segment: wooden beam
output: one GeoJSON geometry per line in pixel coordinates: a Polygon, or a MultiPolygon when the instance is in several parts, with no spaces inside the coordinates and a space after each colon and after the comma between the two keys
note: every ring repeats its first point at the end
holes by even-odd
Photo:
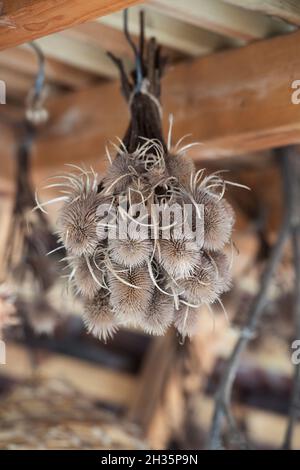
{"type": "MultiPolygon", "coordinates": [[[[206,30],[200,29],[199,25],[195,26],[182,21],[184,16],[182,14],[180,19],[171,18],[164,14],[158,13],[148,6],[146,8],[145,23],[146,27],[145,32],[147,37],[155,36],[158,42],[162,45],[192,56],[197,56],[204,55],[225,47],[240,45],[239,41],[233,40],[206,30]]],[[[123,31],[123,18],[121,13],[118,12],[111,15],[103,17],[98,20],[101,24],[123,31]]],[[[131,7],[129,14],[130,32],[135,35],[139,34],[139,7],[131,7]]]]}
{"type": "Polygon", "coordinates": [[[133,61],[132,50],[125,39],[124,32],[103,24],[98,21],[89,21],[91,22],[84,23],[64,31],[64,36],[83,41],[94,46],[102,49],[106,51],[110,51],[123,57],[131,57],[133,61]]]}
{"type": "Polygon", "coordinates": [[[204,144],[193,152],[196,158],[236,155],[300,142],[300,106],[292,103],[292,83],[298,76],[300,61],[298,46],[300,39],[300,32],[293,33],[253,43],[241,48],[222,52],[185,64],[181,64],[169,71],[163,83],[163,101],[165,111],[173,113],[175,118],[174,128],[182,135],[192,133],[193,139],[204,144]]]}
{"type": "MultiPolygon", "coordinates": [[[[232,5],[226,4],[219,0],[191,0],[184,2],[181,0],[151,0],[151,4],[159,11],[199,27],[199,26],[223,35],[242,40],[252,40],[259,39],[273,35],[291,31],[291,26],[277,19],[268,17],[257,12],[246,11],[238,7],[232,5]]],[[[247,2],[238,2],[239,4],[249,3],[250,0],[247,2]]]]}
{"type": "MultiPolygon", "coordinates": [[[[297,78],[300,67],[300,57],[298,49],[300,38],[300,31],[289,35],[253,43],[243,48],[226,51],[172,67],[167,73],[163,83],[163,95],[164,121],[167,129],[168,114],[173,113],[175,118],[174,127],[174,140],[188,133],[192,133],[193,139],[203,143],[191,152],[195,159],[223,157],[241,154],[300,142],[300,106],[292,103],[292,80],[297,78]]],[[[119,91],[119,83],[107,84],[69,94],[62,98],[49,100],[48,106],[51,120],[35,146],[34,157],[40,167],[50,166],[62,168],[63,163],[73,161],[87,161],[103,168],[105,160],[104,153],[105,143],[116,136],[123,137],[128,121],[128,111],[119,91]]],[[[3,152],[7,152],[5,144],[3,152]]]]}
{"type": "Polygon", "coordinates": [[[36,41],[46,56],[53,58],[57,61],[64,63],[77,68],[83,71],[110,78],[118,78],[118,71],[103,49],[85,41],[79,40],[75,38],[71,38],[63,33],[57,33],[52,35],[41,38],[36,41]]]}
{"type": "Polygon", "coordinates": [[[34,82],[34,78],[27,74],[19,73],[15,73],[15,71],[9,68],[1,68],[0,76],[2,80],[6,83],[6,92],[7,98],[12,98],[21,100],[24,102],[25,98],[28,92],[32,87],[34,82]]]}
{"type": "MultiPolygon", "coordinates": [[[[132,64],[134,61],[132,50],[128,43],[125,39],[123,30],[114,28],[99,22],[100,21],[90,21],[64,31],[63,35],[80,40],[106,51],[110,51],[119,56],[128,59],[132,64]]],[[[173,44],[169,47],[164,46],[164,54],[167,55],[169,61],[174,62],[184,58],[185,54],[179,53],[173,44]]],[[[138,36],[131,33],[132,37],[136,44],[138,44],[138,36]]],[[[132,18],[130,15],[130,26],[132,23],[132,18]]]]}
{"type": "MultiPolygon", "coordinates": [[[[76,89],[90,85],[94,80],[94,76],[88,73],[53,59],[46,55],[47,59],[45,64],[46,68],[46,81],[69,87],[76,89]]],[[[27,74],[35,77],[38,70],[37,59],[31,48],[23,46],[4,50],[0,52],[0,59],[1,75],[3,69],[7,67],[12,70],[17,74],[27,74]]],[[[32,77],[32,82],[35,80],[32,77]]]]}
{"type": "Polygon", "coordinates": [[[55,0],[1,0],[0,5],[0,50],[30,41],[37,38],[54,33],[95,18],[120,10],[137,3],[141,0],[91,0],[87,1],[77,0],[62,0],[58,2],[55,0]]]}
{"type": "Polygon", "coordinates": [[[242,7],[251,10],[279,17],[284,20],[293,24],[300,25],[300,4],[298,0],[222,0],[229,4],[242,7]]]}
{"type": "MultiPolygon", "coordinates": [[[[50,379],[54,379],[60,377],[69,382],[79,391],[94,399],[110,404],[122,406],[130,406],[134,398],[137,381],[135,377],[127,373],[111,370],[85,361],[62,355],[43,352],[42,357],[34,372],[43,378],[50,379]]],[[[6,365],[1,368],[1,373],[16,379],[28,379],[32,376],[33,372],[28,351],[24,346],[8,343],[6,346],[6,357],[7,361],[6,365]]]]}
{"type": "Polygon", "coordinates": [[[172,329],[163,337],[155,338],[150,346],[149,350],[142,367],[142,372],[137,384],[131,407],[129,408],[128,415],[129,420],[134,422],[139,425],[147,435],[151,422],[162,400],[164,390],[171,375],[174,370],[174,366],[176,363],[176,345],[177,339],[172,329]]]}

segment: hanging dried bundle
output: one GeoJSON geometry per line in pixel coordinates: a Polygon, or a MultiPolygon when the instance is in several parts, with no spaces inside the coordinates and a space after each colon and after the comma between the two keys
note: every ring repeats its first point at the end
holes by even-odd
{"type": "Polygon", "coordinates": [[[34,128],[26,122],[25,137],[20,144],[16,157],[16,186],[14,206],[11,221],[11,225],[7,243],[5,260],[7,277],[7,281],[15,293],[16,307],[22,303],[22,317],[27,316],[26,320],[37,333],[48,333],[52,332],[58,317],[51,306],[47,294],[57,281],[58,267],[55,258],[47,256],[48,252],[57,251],[57,238],[53,235],[44,212],[35,210],[36,203],[30,179],[30,156],[31,142],[34,135],[34,128]]]}
{"type": "Polygon", "coordinates": [[[3,332],[5,328],[18,324],[19,320],[16,314],[16,309],[14,303],[14,298],[12,294],[8,288],[3,283],[0,287],[0,339],[2,338],[3,332]]]}
{"type": "Polygon", "coordinates": [[[15,198],[10,229],[4,261],[7,275],[7,281],[12,285],[15,292],[15,304],[21,317],[24,333],[29,327],[40,333],[47,333],[52,332],[58,317],[57,311],[51,305],[49,292],[54,286],[57,280],[58,268],[56,261],[56,255],[52,257],[46,255],[65,249],[57,246],[58,239],[51,231],[44,209],[38,204],[41,211],[36,210],[36,200],[30,178],[32,145],[39,127],[46,123],[48,116],[48,111],[44,108],[45,90],[44,84],[45,78],[45,63],[43,53],[36,44],[30,43],[37,56],[39,64],[39,69],[33,88],[28,92],[24,123],[22,123],[22,133],[17,136],[20,141],[16,156],[16,173],[15,198]]]}
{"type": "Polygon", "coordinates": [[[81,169],[64,176],[68,193],[59,216],[58,231],[70,259],[71,269],[70,280],[75,281],[79,292],[84,298],[86,307],[84,318],[89,330],[104,340],[116,331],[118,324],[129,324],[138,325],[150,334],[163,335],[172,322],[182,336],[192,336],[195,332],[200,306],[218,301],[221,294],[230,288],[231,279],[229,263],[225,254],[221,251],[230,240],[234,219],[233,209],[224,199],[226,185],[231,183],[222,179],[219,173],[206,176],[204,170],[196,171],[193,162],[184,155],[193,144],[183,145],[182,138],[173,148],[171,140],[172,122],[166,144],[162,135],[160,97],[160,81],[163,65],[155,40],[151,39],[146,54],[144,44],[143,16],[139,51],[131,41],[125,20],[125,33],[135,53],[137,70],[133,83],[127,76],[121,61],[110,54],[120,71],[123,93],[130,106],[131,120],[124,138],[116,149],[116,157],[112,158],[107,148],[107,155],[111,165],[101,181],[92,170],[81,169]],[[101,263],[95,262],[99,248],[102,254],[101,263]],[[173,204],[178,212],[172,213],[173,204]],[[188,205],[190,212],[185,211],[188,205]]]}
{"type": "Polygon", "coordinates": [[[44,257],[49,251],[58,247],[57,246],[56,240],[49,228],[48,222],[43,213],[39,211],[33,211],[36,205],[29,174],[30,172],[30,147],[26,141],[20,145],[17,153],[16,187],[14,205],[11,222],[6,253],[6,264],[10,275],[15,279],[24,282],[28,277],[35,278],[42,288],[47,289],[54,281],[55,274],[50,260],[44,257]]]}

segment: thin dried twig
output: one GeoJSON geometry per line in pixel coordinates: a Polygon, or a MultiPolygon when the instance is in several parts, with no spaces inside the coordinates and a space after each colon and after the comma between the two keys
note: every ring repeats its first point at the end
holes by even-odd
{"type": "Polygon", "coordinates": [[[282,166],[283,192],[285,213],[278,237],[277,241],[273,247],[269,261],[261,278],[260,289],[250,309],[248,320],[239,337],[227,362],[215,400],[215,407],[210,434],[209,447],[212,449],[218,449],[222,448],[222,444],[221,437],[224,420],[226,420],[231,429],[233,417],[230,408],[231,397],[233,385],[239,367],[241,356],[249,341],[256,335],[256,329],[264,311],[267,300],[268,292],[277,266],[282,256],[284,247],[291,232],[294,213],[297,202],[294,189],[297,184],[295,176],[294,165],[295,158],[299,158],[292,148],[276,150],[282,166]],[[230,415],[230,422],[227,421],[230,415]]]}

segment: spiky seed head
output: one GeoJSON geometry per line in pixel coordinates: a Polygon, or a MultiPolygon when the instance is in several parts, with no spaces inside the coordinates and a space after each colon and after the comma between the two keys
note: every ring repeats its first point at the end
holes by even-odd
{"type": "Polygon", "coordinates": [[[141,240],[129,238],[124,240],[120,239],[109,240],[109,244],[110,256],[112,260],[118,264],[122,265],[126,267],[132,267],[140,266],[146,262],[149,258],[151,253],[152,245],[150,240],[141,240]]]}
{"type": "Polygon", "coordinates": [[[204,208],[204,239],[203,248],[209,250],[221,250],[230,239],[235,219],[233,210],[229,203],[224,198],[220,200],[218,196],[212,193],[209,193],[203,189],[198,189],[195,193],[195,199],[198,204],[203,204],[204,208]]]}
{"type": "Polygon", "coordinates": [[[146,266],[142,266],[129,269],[124,269],[122,265],[113,264],[112,267],[115,273],[114,275],[110,269],[108,276],[108,284],[111,291],[111,303],[117,317],[120,321],[135,324],[139,323],[144,316],[150,304],[153,293],[153,284],[146,266]]]}
{"type": "Polygon", "coordinates": [[[165,294],[161,292],[156,288],[150,305],[140,323],[140,325],[146,333],[154,335],[164,335],[167,329],[171,324],[173,320],[174,314],[174,302],[172,297],[165,294]]]}
{"type": "Polygon", "coordinates": [[[96,293],[103,285],[103,281],[104,275],[102,268],[103,260],[103,255],[100,250],[96,250],[96,252],[91,256],[83,255],[79,257],[74,258],[71,262],[71,268],[75,269],[74,277],[77,288],[80,294],[87,298],[92,299],[96,293]]]}
{"type": "Polygon", "coordinates": [[[120,322],[118,322],[109,303],[109,297],[106,292],[100,289],[95,295],[92,299],[86,301],[84,309],[83,318],[84,323],[89,333],[96,337],[105,342],[115,334],[118,329],[120,322]]]}
{"type": "Polygon", "coordinates": [[[124,153],[116,155],[112,163],[108,168],[105,176],[103,180],[104,189],[111,193],[116,194],[123,192],[131,184],[132,178],[130,166],[133,166],[133,161],[130,155],[124,153]]]}
{"type": "Polygon", "coordinates": [[[92,192],[85,197],[81,197],[79,196],[69,203],[66,203],[60,212],[57,223],[60,236],[66,248],[72,255],[79,256],[85,254],[91,255],[96,248],[99,241],[100,236],[97,230],[97,225],[98,221],[97,214],[97,209],[103,201],[101,195],[94,192],[92,192]]]}
{"type": "Polygon", "coordinates": [[[178,181],[181,185],[187,188],[190,183],[190,175],[194,172],[195,168],[194,163],[192,159],[182,155],[168,154],[165,158],[166,169],[170,176],[174,176],[178,181]]]}
{"type": "Polygon", "coordinates": [[[232,283],[232,277],[230,269],[230,263],[228,257],[225,253],[218,251],[214,252],[207,253],[215,265],[217,272],[218,295],[226,292],[231,289],[232,283]]]}
{"type": "Polygon", "coordinates": [[[178,280],[178,285],[179,291],[183,292],[183,297],[190,303],[194,305],[198,305],[202,303],[211,303],[215,301],[218,296],[218,278],[215,266],[208,256],[203,253],[198,264],[194,270],[193,274],[184,279],[178,280]]]}
{"type": "Polygon", "coordinates": [[[200,255],[199,248],[195,241],[183,238],[183,239],[172,239],[163,239],[159,241],[160,255],[160,262],[169,275],[177,279],[181,279],[191,275],[198,264],[200,260],[200,255]]]}
{"type": "Polygon", "coordinates": [[[199,317],[200,313],[198,309],[192,308],[182,304],[178,310],[175,310],[174,317],[174,325],[178,332],[185,338],[186,336],[191,337],[195,335],[199,330],[199,317]]]}
{"type": "Polygon", "coordinates": [[[129,213],[133,220],[129,220],[124,225],[124,227],[118,224],[118,238],[111,238],[108,245],[110,256],[113,261],[120,265],[132,268],[138,266],[140,266],[148,260],[152,251],[152,245],[151,241],[148,237],[148,229],[146,225],[142,226],[135,220],[135,216],[139,216],[143,219],[143,223],[146,224],[147,222],[148,213],[144,205],[135,205],[133,212],[129,210],[129,213]]]}

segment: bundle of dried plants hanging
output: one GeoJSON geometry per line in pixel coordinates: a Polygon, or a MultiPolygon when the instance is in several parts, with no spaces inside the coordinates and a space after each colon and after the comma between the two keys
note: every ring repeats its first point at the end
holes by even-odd
{"type": "Polygon", "coordinates": [[[98,337],[105,340],[115,332],[120,325],[136,325],[149,334],[163,335],[172,323],[183,337],[193,335],[197,330],[200,307],[217,303],[223,307],[220,297],[231,286],[230,261],[224,251],[225,244],[230,243],[234,217],[233,209],[224,198],[226,187],[230,183],[221,178],[220,172],[206,176],[204,169],[196,171],[192,160],[185,155],[193,144],[183,145],[184,137],[172,146],[172,118],[167,141],[163,137],[161,117],[160,84],[164,63],[155,39],[151,39],[145,48],[143,14],[141,14],[141,30],[139,48],[134,44],[127,30],[127,17],[125,13],[125,34],[135,54],[136,69],[132,76],[128,76],[120,59],[109,54],[119,69],[123,94],[129,106],[131,118],[129,126],[122,141],[115,147],[116,155],[112,158],[107,148],[107,154],[110,164],[106,174],[101,178],[92,170],[74,167],[69,174],[62,175],[57,185],[63,187],[63,205],[58,217],[58,232],[71,267],[70,279],[85,302],[84,320],[89,331],[98,337]],[[109,237],[108,233],[112,230],[119,235],[122,222],[128,222],[126,236],[109,237]],[[172,215],[166,224],[163,219],[173,203],[179,210],[179,214],[172,215]],[[186,218],[185,206],[192,207],[189,223],[183,232],[179,230],[186,218]],[[99,208],[106,207],[106,219],[99,208]]]}
{"type": "Polygon", "coordinates": [[[55,260],[46,255],[57,248],[57,238],[52,232],[47,219],[43,212],[35,210],[36,206],[35,196],[31,179],[31,160],[32,146],[39,127],[43,125],[47,119],[47,111],[43,108],[44,59],[39,49],[33,44],[34,50],[37,52],[40,64],[40,69],[33,90],[29,92],[26,114],[22,127],[21,135],[18,136],[19,142],[16,153],[15,196],[5,255],[5,261],[7,281],[15,293],[15,306],[26,305],[27,308],[18,309],[18,314],[22,313],[22,322],[39,332],[50,333],[53,329],[59,314],[51,306],[48,299],[48,293],[53,286],[57,278],[58,269],[55,260]],[[38,304],[39,308],[35,308],[38,304]]]}
{"type": "Polygon", "coordinates": [[[1,284],[0,287],[0,340],[2,339],[3,335],[5,329],[11,326],[18,324],[18,319],[16,316],[16,309],[14,303],[14,298],[11,292],[5,284],[1,284]]]}

